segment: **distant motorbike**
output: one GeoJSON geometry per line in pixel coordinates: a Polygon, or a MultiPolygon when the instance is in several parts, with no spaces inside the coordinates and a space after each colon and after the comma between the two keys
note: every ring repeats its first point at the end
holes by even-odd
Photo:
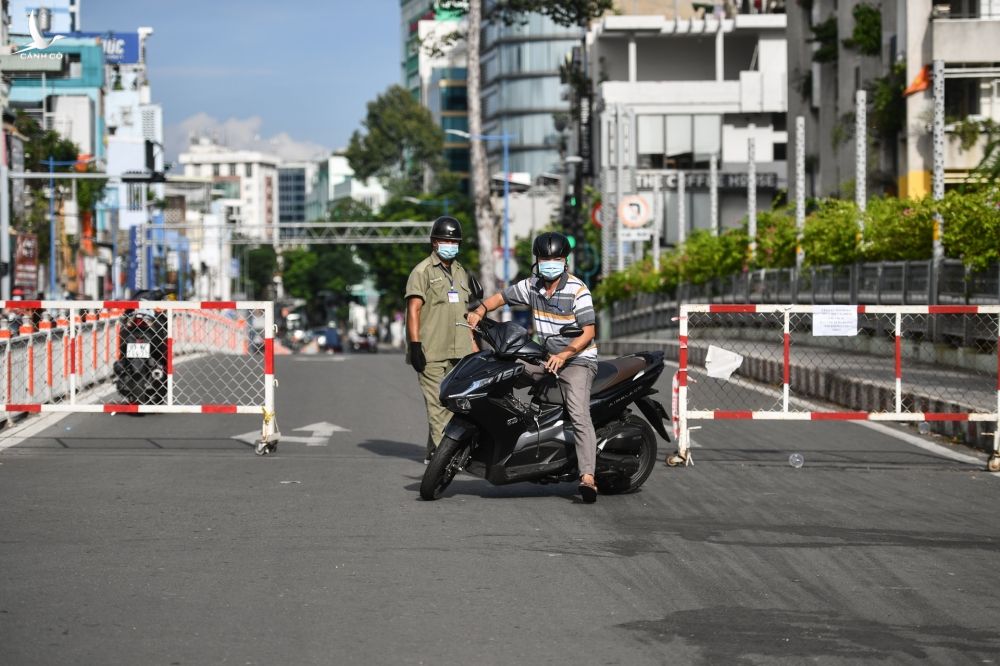
{"type": "MultiPolygon", "coordinates": [[[[518,360],[541,363],[548,357],[545,347],[531,340],[526,329],[513,322],[497,323],[485,318],[473,332],[482,351],[465,356],[442,381],[439,400],[454,414],[421,480],[420,493],[424,500],[437,500],[460,470],[499,485],[525,481],[540,483],[577,482],[579,478],[573,433],[555,377],[548,377],[532,386],[530,404],[526,404],[513,392],[525,370],[518,360]]],[[[598,440],[595,480],[601,494],[633,493],[646,481],[654,466],[657,453],[656,433],[670,441],[663,421],[668,419],[662,404],[648,397],[656,392],[653,386],[664,369],[663,352],[643,352],[600,363],[592,388],[591,413],[598,440]],[[634,404],[642,415],[633,414],[629,407],[634,404]]],[[[578,337],[583,330],[571,324],[559,332],[564,337],[578,337]]]]}
{"type": "MultiPolygon", "coordinates": [[[[166,359],[166,314],[146,309],[138,309],[124,313],[121,321],[119,359],[113,365],[113,381],[118,392],[128,404],[160,405],[166,401],[167,388],[166,359]]],[[[159,292],[142,292],[141,297],[151,300],[162,300],[163,294],[159,292]]]]}

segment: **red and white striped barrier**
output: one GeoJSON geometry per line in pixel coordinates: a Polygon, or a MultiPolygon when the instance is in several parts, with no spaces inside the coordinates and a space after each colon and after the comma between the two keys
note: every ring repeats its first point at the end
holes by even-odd
{"type": "MultiPolygon", "coordinates": [[[[994,424],[990,471],[1000,471],[1000,306],[943,305],[919,306],[841,306],[841,312],[855,313],[872,333],[857,336],[862,342],[840,358],[839,365],[826,359],[831,356],[819,342],[800,326],[814,317],[830,311],[830,306],[766,304],[681,305],[679,320],[679,369],[675,378],[679,453],[686,455],[690,444],[689,422],[700,420],[866,421],[988,423],[994,424]],[[968,368],[956,373],[947,396],[929,399],[904,382],[907,368],[916,373],[918,365],[904,353],[904,347],[919,347],[919,332],[940,323],[936,318],[971,318],[982,347],[963,350],[968,368]],[[748,354],[743,363],[757,371],[754,380],[781,384],[780,408],[748,409],[722,403],[735,394],[719,388],[724,382],[700,384],[697,409],[692,409],[690,356],[696,351],[701,361],[705,359],[706,336],[719,345],[727,345],[748,354]],[[852,375],[855,384],[867,382],[865,395],[854,399],[879,406],[875,409],[837,411],[791,409],[792,397],[819,397],[794,395],[794,385],[837,381],[830,376],[839,372],[852,375]],[[809,338],[793,361],[793,341],[809,338]],[[935,411],[919,407],[934,403],[948,408],[935,411]],[[765,315],[741,322],[740,315],[765,315]],[[704,328],[711,329],[700,339],[697,334],[704,328]]],[[[970,321],[959,321],[955,328],[969,336],[970,321]]]]}
{"type": "Polygon", "coordinates": [[[266,421],[261,436],[266,441],[274,409],[274,326],[273,303],[264,301],[5,301],[0,319],[0,389],[1,411],[37,413],[58,412],[103,413],[197,413],[216,414],[263,413],[266,421]],[[163,378],[156,390],[139,396],[132,392],[127,400],[115,379],[115,364],[133,351],[123,336],[126,330],[140,331],[143,342],[135,348],[163,378]],[[141,329],[129,328],[135,321],[134,311],[153,312],[141,329]],[[97,402],[94,397],[104,386],[117,389],[108,402],[97,402]],[[17,321],[17,330],[12,330],[8,322],[17,321]]]}

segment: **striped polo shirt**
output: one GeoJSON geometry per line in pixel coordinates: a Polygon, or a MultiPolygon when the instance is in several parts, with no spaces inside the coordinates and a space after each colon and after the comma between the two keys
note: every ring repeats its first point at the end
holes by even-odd
{"type": "MultiPolygon", "coordinates": [[[[503,296],[507,304],[514,305],[521,304],[531,308],[536,333],[542,340],[545,336],[554,335],[546,341],[546,349],[551,353],[558,353],[567,347],[573,339],[556,335],[561,327],[575,322],[580,327],[597,324],[591,293],[582,280],[566,271],[560,278],[556,288],[551,296],[547,296],[544,281],[536,276],[512,284],[503,291],[503,296]]],[[[596,364],[598,352],[596,342],[592,342],[586,349],[572,357],[569,362],[581,364],[596,364]]]]}

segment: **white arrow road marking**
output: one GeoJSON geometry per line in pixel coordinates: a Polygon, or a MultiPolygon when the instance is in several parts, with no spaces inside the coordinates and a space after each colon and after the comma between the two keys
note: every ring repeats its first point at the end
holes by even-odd
{"type": "MultiPolygon", "coordinates": [[[[293,430],[313,432],[311,437],[279,434],[274,438],[282,443],[303,443],[309,446],[326,446],[332,434],[338,432],[350,432],[350,430],[328,422],[320,422],[297,428],[293,430]]],[[[260,431],[256,430],[234,436],[231,438],[251,444],[256,443],[260,436],[260,431]]]]}

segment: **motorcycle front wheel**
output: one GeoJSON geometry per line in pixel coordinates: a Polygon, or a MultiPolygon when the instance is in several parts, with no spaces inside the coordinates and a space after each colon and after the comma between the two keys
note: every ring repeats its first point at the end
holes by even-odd
{"type": "Polygon", "coordinates": [[[442,440],[430,462],[425,469],[420,488],[421,498],[426,501],[430,501],[438,499],[454,478],[457,473],[464,467],[469,458],[470,450],[468,443],[462,443],[446,436],[442,440]]]}

